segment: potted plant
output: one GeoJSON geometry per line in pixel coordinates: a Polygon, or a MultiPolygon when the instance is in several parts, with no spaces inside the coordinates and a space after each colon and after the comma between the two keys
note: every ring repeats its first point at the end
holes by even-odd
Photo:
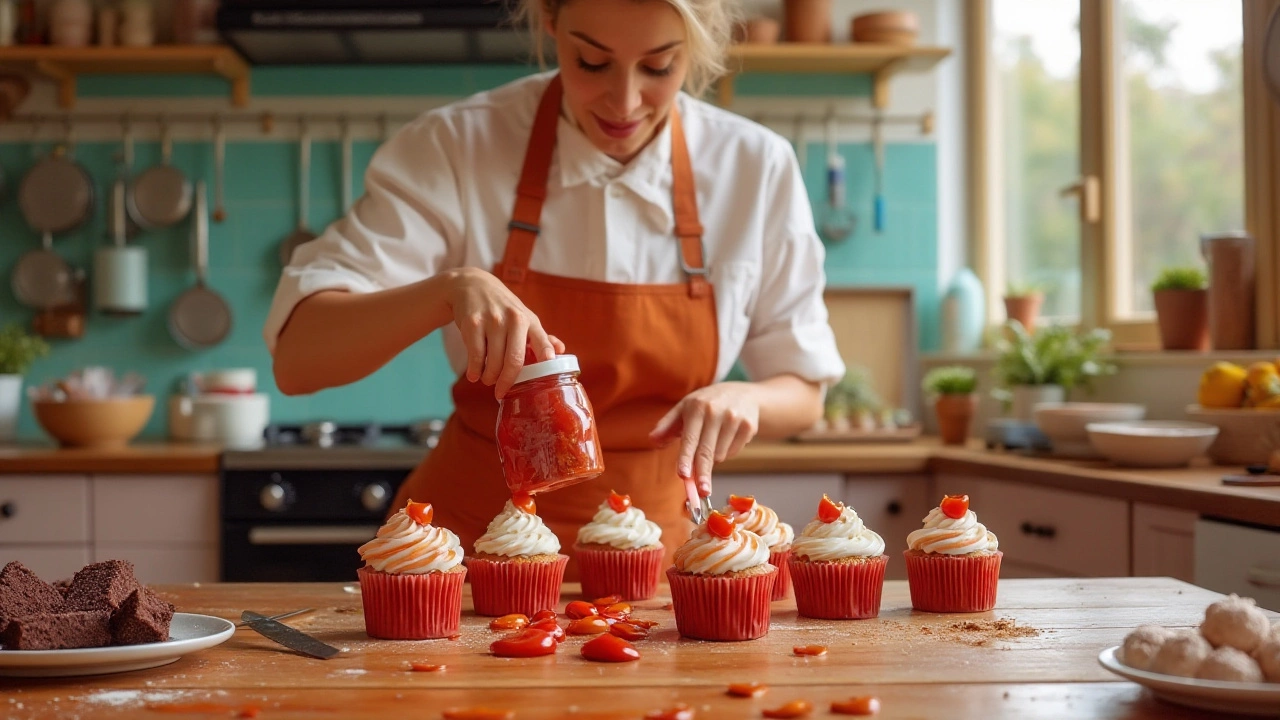
{"type": "Polygon", "coordinates": [[[49,350],[48,344],[38,337],[27,333],[18,324],[9,324],[0,331],[0,441],[8,441],[13,439],[16,433],[17,420],[21,402],[21,393],[24,376],[34,361],[48,354],[49,350]]]}
{"type": "Polygon", "coordinates": [[[1206,274],[1201,268],[1193,266],[1165,268],[1152,285],[1152,289],[1162,347],[1167,350],[1208,350],[1210,346],[1207,279],[1206,274]]]}
{"type": "Polygon", "coordinates": [[[977,396],[975,392],[977,383],[976,373],[972,368],[961,366],[947,366],[933,369],[924,376],[922,385],[924,390],[935,397],[935,409],[939,426],[939,433],[945,445],[963,445],[968,437],[970,424],[977,407],[977,396]]]}
{"type": "Polygon", "coordinates": [[[1025,422],[1031,422],[1034,405],[1043,402],[1062,402],[1070,390],[1078,386],[1089,387],[1094,377],[1115,373],[1115,365],[1101,360],[1101,353],[1110,341],[1110,332],[1102,328],[1079,332],[1067,327],[1054,325],[1040,329],[1033,334],[1015,320],[1006,322],[1006,335],[996,340],[998,355],[994,371],[998,387],[994,394],[1012,408],[1013,418],[1025,422]]]}
{"type": "Polygon", "coordinates": [[[1011,283],[1003,299],[1005,306],[1007,319],[1019,321],[1024,328],[1034,329],[1037,323],[1044,297],[1043,290],[1040,286],[1032,283],[1011,283]]]}

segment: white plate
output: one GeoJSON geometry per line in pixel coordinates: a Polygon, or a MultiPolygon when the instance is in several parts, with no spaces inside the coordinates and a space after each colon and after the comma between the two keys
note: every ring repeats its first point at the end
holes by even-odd
{"type": "Polygon", "coordinates": [[[1099,656],[1099,662],[1105,668],[1147,688],[1160,698],[1173,703],[1208,710],[1240,714],[1275,717],[1280,715],[1280,683],[1244,683],[1193,679],[1133,669],[1121,663],[1116,656],[1120,646],[1115,646],[1102,651],[1099,656]]]}
{"type": "Polygon", "coordinates": [[[157,667],[177,661],[181,656],[221,644],[233,635],[235,627],[231,622],[217,617],[185,613],[175,613],[170,625],[170,639],[164,642],[108,647],[50,650],[0,650],[0,676],[23,677],[52,677],[108,674],[157,667]]]}

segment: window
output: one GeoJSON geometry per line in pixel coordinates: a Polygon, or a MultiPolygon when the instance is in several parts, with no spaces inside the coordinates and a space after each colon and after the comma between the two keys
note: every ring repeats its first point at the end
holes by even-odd
{"type": "Polygon", "coordinates": [[[983,23],[983,31],[975,36],[983,44],[977,72],[985,70],[982,125],[986,181],[974,199],[985,205],[975,229],[986,246],[982,253],[993,321],[1004,319],[1000,298],[1011,285],[1037,285],[1044,293],[1043,319],[1112,328],[1119,344],[1156,344],[1150,285],[1163,267],[1203,263],[1199,249],[1200,235],[1244,228],[1245,192],[1241,0],[984,0],[971,23],[983,23]]]}

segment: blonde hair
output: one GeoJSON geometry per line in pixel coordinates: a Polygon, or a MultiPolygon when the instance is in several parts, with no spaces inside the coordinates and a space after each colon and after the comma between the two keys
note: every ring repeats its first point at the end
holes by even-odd
{"type": "MultiPolygon", "coordinates": [[[[662,0],[678,12],[685,23],[689,66],[684,86],[687,92],[695,96],[701,96],[713,82],[726,72],[725,60],[727,48],[730,42],[738,3],[734,0],[662,0]]],[[[514,22],[526,24],[533,36],[534,52],[540,66],[546,68],[544,49],[544,27],[546,17],[555,18],[560,9],[573,0],[516,0],[517,4],[513,16],[514,22]]],[[[641,3],[652,0],[635,0],[641,3]]]]}

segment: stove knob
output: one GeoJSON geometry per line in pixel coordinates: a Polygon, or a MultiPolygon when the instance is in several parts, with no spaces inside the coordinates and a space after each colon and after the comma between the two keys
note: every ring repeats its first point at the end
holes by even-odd
{"type": "Polygon", "coordinates": [[[281,484],[277,482],[273,482],[264,486],[260,493],[260,503],[263,508],[270,511],[279,511],[284,509],[287,501],[287,495],[286,488],[281,484]]]}
{"type": "Polygon", "coordinates": [[[365,487],[361,494],[361,502],[364,508],[372,513],[383,509],[387,505],[390,494],[389,488],[384,483],[375,483],[365,487]]]}

